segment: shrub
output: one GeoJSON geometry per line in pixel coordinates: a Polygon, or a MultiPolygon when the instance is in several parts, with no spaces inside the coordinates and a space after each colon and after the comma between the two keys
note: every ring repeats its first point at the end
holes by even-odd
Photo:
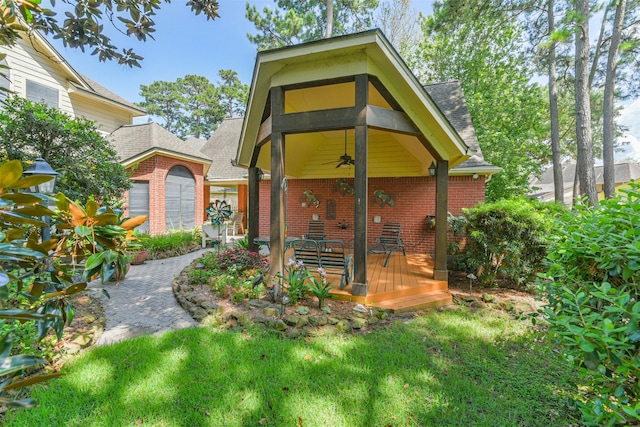
{"type": "Polygon", "coordinates": [[[200,235],[198,230],[189,231],[187,230],[176,230],[168,233],[152,236],[148,234],[143,234],[138,237],[138,242],[142,248],[148,250],[149,255],[149,259],[162,259],[185,254],[191,252],[200,248],[200,235]]]}
{"type": "Polygon", "coordinates": [[[265,271],[268,267],[268,262],[257,253],[243,249],[234,248],[221,253],[217,255],[216,259],[218,267],[222,270],[232,270],[236,271],[255,270],[265,271]]]}
{"type": "Polygon", "coordinates": [[[536,273],[540,272],[547,252],[548,236],[551,229],[552,217],[548,212],[549,208],[539,203],[522,198],[487,203],[482,203],[473,208],[465,209],[467,242],[466,249],[466,265],[475,270],[481,283],[493,284],[496,278],[504,278],[521,285],[535,279],[536,273]]]}
{"type": "Polygon", "coordinates": [[[593,209],[578,207],[575,212],[565,214],[557,223],[555,237],[549,249],[548,271],[539,281],[541,291],[548,301],[544,313],[568,360],[580,368],[582,380],[580,397],[575,404],[581,409],[585,423],[592,425],[611,425],[618,422],[637,424],[640,419],[640,366],[638,357],[640,349],[640,303],[638,292],[640,277],[640,185],[633,185],[624,197],[603,201],[593,209]]]}

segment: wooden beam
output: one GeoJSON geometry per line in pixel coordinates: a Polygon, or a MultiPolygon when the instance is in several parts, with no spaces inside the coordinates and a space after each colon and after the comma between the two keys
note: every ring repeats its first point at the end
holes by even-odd
{"type": "Polygon", "coordinates": [[[258,252],[260,248],[254,242],[255,238],[259,236],[259,216],[260,211],[259,194],[260,183],[259,179],[259,168],[253,166],[248,169],[248,203],[249,209],[247,209],[248,229],[248,236],[249,248],[251,251],[258,252]]]}
{"type": "Polygon", "coordinates": [[[390,110],[385,108],[369,105],[367,108],[367,116],[366,120],[369,127],[416,136],[420,135],[421,131],[415,126],[406,113],[399,111],[390,110]]]}
{"type": "Polygon", "coordinates": [[[370,79],[371,83],[392,108],[397,111],[403,111],[400,105],[391,94],[378,78],[373,75],[370,79]]]}
{"type": "Polygon", "coordinates": [[[448,192],[448,183],[449,179],[448,172],[448,161],[444,160],[437,161],[436,186],[436,226],[435,231],[436,235],[435,246],[435,257],[434,280],[448,280],[447,259],[447,248],[448,244],[447,240],[448,192]]]}
{"type": "Polygon", "coordinates": [[[303,133],[324,131],[351,128],[357,123],[358,115],[355,107],[340,108],[324,110],[285,114],[281,116],[272,116],[272,131],[286,133],[303,133]]]}
{"type": "MultiPolygon", "coordinates": [[[[281,132],[272,132],[271,137],[271,189],[270,193],[271,199],[270,208],[270,262],[271,268],[270,273],[273,276],[284,271],[284,243],[285,211],[283,191],[281,185],[285,177],[284,170],[284,155],[285,151],[284,142],[284,134],[281,132]]],[[[273,118],[279,117],[284,111],[284,93],[281,87],[276,87],[271,89],[271,109],[273,118]]],[[[280,296],[281,289],[278,283],[274,291],[275,295],[280,296]]]]}
{"type": "Polygon", "coordinates": [[[362,74],[355,77],[356,91],[356,109],[360,120],[355,124],[355,161],[354,194],[355,201],[354,205],[354,275],[352,287],[352,295],[366,296],[368,292],[367,271],[367,229],[368,207],[368,129],[366,123],[367,116],[366,112],[369,94],[368,75],[362,74]]]}
{"type": "Polygon", "coordinates": [[[261,124],[259,128],[258,135],[256,141],[256,146],[262,146],[270,139],[272,130],[272,120],[270,116],[264,120],[261,124]]]}

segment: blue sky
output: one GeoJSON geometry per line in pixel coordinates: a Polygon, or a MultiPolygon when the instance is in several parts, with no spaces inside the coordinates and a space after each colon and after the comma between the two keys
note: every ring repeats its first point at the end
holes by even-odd
{"type": "MultiPolygon", "coordinates": [[[[208,21],[201,15],[196,17],[183,2],[179,0],[173,3],[163,5],[155,18],[156,24],[155,39],[143,43],[121,36],[110,27],[109,32],[115,45],[119,47],[133,47],[135,52],[144,57],[141,68],[131,68],[112,62],[99,62],[96,56],[74,49],[64,48],[60,42],[53,40],[53,44],[73,67],[129,101],[138,102],[142,100],[139,94],[140,85],[147,85],[159,80],[173,81],[188,74],[205,76],[212,82],[218,83],[217,71],[221,69],[234,69],[243,83],[250,84],[256,55],[256,47],[247,40],[246,33],[256,33],[253,25],[244,17],[246,0],[220,0],[219,19],[208,21]]],[[[626,102],[620,121],[630,129],[626,139],[631,142],[625,153],[615,156],[621,160],[631,156],[640,161],[640,98],[632,102],[626,102]]],[[[433,0],[412,0],[412,6],[426,15],[431,11],[433,0]]],[[[260,10],[266,6],[273,7],[274,0],[248,0],[260,10]]]]}

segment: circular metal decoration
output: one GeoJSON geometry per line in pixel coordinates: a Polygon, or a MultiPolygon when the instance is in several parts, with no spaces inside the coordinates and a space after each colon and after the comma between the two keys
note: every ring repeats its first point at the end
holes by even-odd
{"type": "Polygon", "coordinates": [[[217,200],[210,204],[206,211],[212,224],[216,225],[220,225],[230,218],[232,214],[231,206],[224,200],[217,200]]]}

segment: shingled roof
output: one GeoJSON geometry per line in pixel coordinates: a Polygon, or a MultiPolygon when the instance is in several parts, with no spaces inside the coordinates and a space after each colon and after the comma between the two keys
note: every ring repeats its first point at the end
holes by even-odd
{"type": "Polygon", "coordinates": [[[141,113],[138,115],[145,115],[146,111],[140,107],[130,102],[113,92],[101,85],[99,83],[85,75],[78,73],[87,86],[82,86],[74,82],[70,82],[75,88],[86,90],[104,99],[117,103],[141,113]]]}
{"type": "Polygon", "coordinates": [[[203,153],[213,160],[206,179],[211,182],[230,181],[245,181],[247,173],[245,169],[239,167],[233,166],[232,162],[236,157],[243,122],[243,118],[230,118],[224,120],[209,139],[202,149],[203,153]]]}
{"type": "Polygon", "coordinates": [[[116,130],[110,135],[110,139],[119,157],[122,164],[126,166],[145,159],[155,154],[164,154],[173,157],[177,157],[208,165],[211,160],[208,156],[199,150],[197,145],[191,145],[171,133],[156,123],[144,123],[146,124],[126,125],[121,127],[116,130]]]}
{"type": "Polygon", "coordinates": [[[453,127],[474,154],[468,159],[450,171],[451,174],[457,174],[464,173],[470,170],[474,172],[479,172],[483,170],[493,173],[500,171],[500,168],[492,165],[485,161],[476,135],[474,126],[459,81],[452,81],[425,85],[424,88],[453,127]]]}

